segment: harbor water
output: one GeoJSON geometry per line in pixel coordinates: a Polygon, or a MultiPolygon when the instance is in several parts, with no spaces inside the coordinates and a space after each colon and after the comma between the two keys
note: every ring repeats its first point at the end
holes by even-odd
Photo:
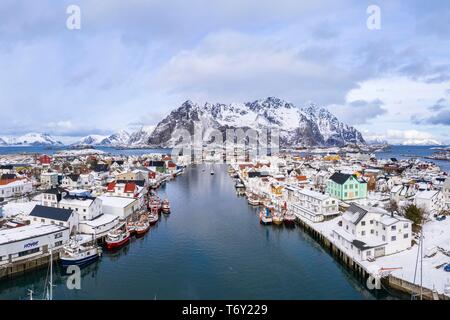
{"type": "MultiPolygon", "coordinates": [[[[351,272],[345,268],[299,227],[288,229],[281,226],[263,226],[259,224],[257,209],[250,207],[245,198],[236,196],[233,179],[227,174],[225,165],[214,165],[215,176],[210,174],[211,166],[206,164],[187,168],[184,174],[163,186],[158,191],[162,198],[170,198],[172,214],[163,216],[145,237],[133,240],[128,246],[114,253],[105,252],[100,260],[82,270],[81,290],[69,290],[66,284],[68,277],[55,265],[53,297],[57,299],[359,299],[392,298],[385,293],[379,293],[375,296],[365,288],[365,284],[357,280],[351,272]]],[[[43,269],[13,278],[0,280],[0,299],[27,299],[28,288],[33,290],[35,299],[40,298],[46,282],[47,269],[43,269]]]]}

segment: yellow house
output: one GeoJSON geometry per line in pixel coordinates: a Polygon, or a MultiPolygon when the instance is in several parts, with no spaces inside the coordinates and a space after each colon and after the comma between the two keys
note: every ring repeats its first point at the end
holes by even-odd
{"type": "Polygon", "coordinates": [[[339,155],[335,154],[337,155],[327,155],[323,157],[323,160],[326,161],[339,161],[341,159],[339,155]]]}
{"type": "Polygon", "coordinates": [[[283,186],[279,185],[272,185],[271,187],[271,191],[274,195],[278,197],[281,196],[282,196],[283,188],[284,190],[283,186]]]}

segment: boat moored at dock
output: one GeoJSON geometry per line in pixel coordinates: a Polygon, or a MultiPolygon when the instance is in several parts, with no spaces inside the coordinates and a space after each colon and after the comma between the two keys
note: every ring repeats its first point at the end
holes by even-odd
{"type": "Polygon", "coordinates": [[[161,207],[161,211],[166,214],[169,214],[170,212],[170,205],[169,200],[166,199],[162,201],[161,207]]]}
{"type": "Polygon", "coordinates": [[[74,240],[73,240],[63,247],[63,250],[60,255],[61,264],[64,268],[72,265],[76,265],[80,267],[86,266],[95,261],[101,256],[101,248],[95,245],[83,245],[74,240]]]}
{"type": "Polygon", "coordinates": [[[110,250],[118,249],[125,245],[129,243],[131,236],[130,232],[127,230],[117,229],[108,233],[105,240],[105,244],[107,249],[110,250]]]}
{"type": "Polygon", "coordinates": [[[273,221],[273,218],[271,213],[269,209],[268,208],[264,208],[266,209],[261,210],[260,215],[260,223],[264,225],[271,225],[273,221]]]}

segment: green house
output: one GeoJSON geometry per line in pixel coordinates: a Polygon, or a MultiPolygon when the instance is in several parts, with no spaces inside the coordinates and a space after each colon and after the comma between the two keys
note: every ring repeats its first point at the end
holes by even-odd
{"type": "Polygon", "coordinates": [[[366,198],[367,194],[367,182],[361,179],[358,179],[355,175],[339,173],[334,173],[329,179],[327,183],[326,193],[333,197],[344,201],[351,200],[366,198]]]}

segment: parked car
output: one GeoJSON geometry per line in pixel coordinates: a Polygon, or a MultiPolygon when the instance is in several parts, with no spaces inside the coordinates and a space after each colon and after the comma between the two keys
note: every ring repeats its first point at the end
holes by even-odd
{"type": "Polygon", "coordinates": [[[436,217],[437,222],[438,221],[442,221],[446,219],[446,216],[444,215],[440,215],[436,217]]]}
{"type": "Polygon", "coordinates": [[[448,264],[444,267],[444,271],[449,272],[450,272],[450,263],[448,264]]]}

